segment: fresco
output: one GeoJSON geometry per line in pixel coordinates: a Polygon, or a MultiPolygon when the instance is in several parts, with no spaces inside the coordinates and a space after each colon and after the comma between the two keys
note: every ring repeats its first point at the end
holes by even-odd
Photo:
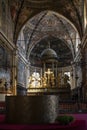
{"type": "Polygon", "coordinates": [[[6,49],[4,47],[0,46],[0,67],[3,68],[7,69],[8,68],[11,66],[11,57],[12,59],[10,52],[6,51],[6,49]]]}
{"type": "Polygon", "coordinates": [[[7,52],[4,47],[0,46],[0,91],[2,91],[6,90],[10,88],[11,74],[11,58],[12,58],[10,53],[7,52]]]}

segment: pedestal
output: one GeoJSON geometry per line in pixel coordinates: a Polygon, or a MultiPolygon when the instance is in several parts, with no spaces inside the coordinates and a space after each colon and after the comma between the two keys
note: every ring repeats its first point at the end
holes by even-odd
{"type": "Polygon", "coordinates": [[[9,123],[27,124],[38,124],[49,123],[53,123],[58,114],[58,96],[56,95],[37,95],[35,96],[6,96],[6,122],[9,123]]]}

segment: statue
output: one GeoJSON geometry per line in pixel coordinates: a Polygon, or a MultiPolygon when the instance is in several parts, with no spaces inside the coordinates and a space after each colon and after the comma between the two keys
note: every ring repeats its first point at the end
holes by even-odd
{"type": "Polygon", "coordinates": [[[46,84],[48,88],[49,86],[49,88],[54,86],[55,85],[54,80],[54,73],[48,68],[49,69],[45,72],[44,77],[46,80],[46,84]]]}
{"type": "Polygon", "coordinates": [[[5,90],[5,87],[8,87],[4,85],[6,85],[6,79],[4,78],[0,78],[0,89],[5,90]]]}
{"type": "Polygon", "coordinates": [[[64,74],[64,85],[65,87],[69,87],[70,89],[70,83],[69,82],[70,80],[68,75],[66,74],[64,74]]]}

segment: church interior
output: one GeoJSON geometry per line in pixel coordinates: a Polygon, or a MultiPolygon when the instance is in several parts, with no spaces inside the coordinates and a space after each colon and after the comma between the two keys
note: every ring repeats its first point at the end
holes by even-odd
{"type": "MultiPolygon", "coordinates": [[[[36,109],[39,114],[39,108],[45,106],[45,110],[44,115],[47,119],[52,121],[51,118],[48,119],[49,114],[52,110],[53,114],[53,119],[55,114],[79,114],[80,118],[86,120],[86,128],[87,126],[87,114],[86,116],[87,108],[87,47],[87,0],[0,0],[0,115],[6,115],[6,119],[8,123],[10,122],[15,123],[13,122],[19,123],[36,121],[37,117],[34,116],[36,109]],[[29,110],[32,114],[33,118],[31,116],[27,117],[29,110]],[[57,108],[59,113],[54,112],[57,108]],[[23,120],[20,118],[24,115],[23,120]],[[84,118],[80,115],[85,115],[84,118]],[[18,120],[15,118],[19,118],[18,120]]],[[[75,118],[79,118],[78,116],[75,118]]]]}

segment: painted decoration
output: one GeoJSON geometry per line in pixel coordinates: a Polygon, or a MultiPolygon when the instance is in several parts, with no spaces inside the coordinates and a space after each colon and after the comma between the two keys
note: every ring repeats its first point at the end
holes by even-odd
{"type": "Polygon", "coordinates": [[[7,89],[11,87],[10,86],[11,84],[10,85],[11,77],[11,58],[12,58],[10,53],[8,53],[8,52],[4,47],[0,46],[0,91],[9,90],[7,89]]]}

